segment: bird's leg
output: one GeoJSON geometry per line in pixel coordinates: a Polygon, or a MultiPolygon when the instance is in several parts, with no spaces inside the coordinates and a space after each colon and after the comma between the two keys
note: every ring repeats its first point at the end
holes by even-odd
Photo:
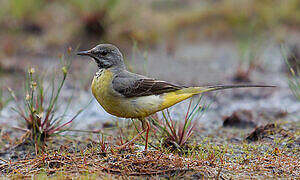
{"type": "Polygon", "coordinates": [[[148,121],[144,118],[142,119],[138,119],[142,122],[143,130],[144,132],[146,129],[146,136],[145,147],[145,151],[147,151],[148,143],[148,138],[150,129],[150,125],[148,121]]]}
{"type": "Polygon", "coordinates": [[[117,149],[122,149],[130,144],[132,144],[137,138],[141,136],[141,134],[143,134],[144,133],[146,129],[143,129],[141,132],[128,142],[116,148],[117,149]]]}
{"type": "Polygon", "coordinates": [[[147,150],[148,144],[148,138],[150,129],[150,125],[148,121],[144,118],[140,118],[138,119],[142,122],[142,126],[143,130],[141,132],[128,142],[116,148],[118,149],[122,149],[130,144],[131,144],[146,131],[146,136],[145,147],[145,151],[147,150]]]}

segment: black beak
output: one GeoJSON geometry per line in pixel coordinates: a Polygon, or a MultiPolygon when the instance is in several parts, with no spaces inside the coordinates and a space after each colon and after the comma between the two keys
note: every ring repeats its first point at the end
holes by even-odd
{"type": "Polygon", "coordinates": [[[90,51],[91,50],[86,50],[88,51],[83,51],[77,52],[77,55],[86,56],[91,56],[92,55],[90,51]]]}

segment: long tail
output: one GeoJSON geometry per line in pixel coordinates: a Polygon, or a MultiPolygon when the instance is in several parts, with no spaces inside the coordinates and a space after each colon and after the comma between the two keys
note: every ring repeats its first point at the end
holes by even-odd
{"type": "Polygon", "coordinates": [[[188,98],[193,96],[194,95],[206,92],[220,90],[224,89],[239,88],[258,87],[275,87],[277,86],[263,85],[214,85],[216,86],[211,86],[193,87],[189,87],[185,88],[172,92],[166,93],[163,97],[163,102],[160,106],[159,110],[161,110],[169,107],[188,98]]]}
{"type": "Polygon", "coordinates": [[[275,87],[277,86],[269,85],[253,85],[249,84],[251,85],[217,85],[209,86],[195,87],[191,87],[182,89],[184,93],[191,93],[196,94],[206,92],[221,90],[225,89],[240,88],[258,87],[275,87]]]}

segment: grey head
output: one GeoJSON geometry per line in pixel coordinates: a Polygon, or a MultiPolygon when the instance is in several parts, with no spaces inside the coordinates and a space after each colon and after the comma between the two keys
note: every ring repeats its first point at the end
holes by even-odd
{"type": "Polygon", "coordinates": [[[92,57],[95,61],[100,69],[117,68],[125,68],[125,65],[123,61],[123,57],[122,54],[117,47],[111,44],[100,44],[95,47],[89,50],[85,51],[78,52],[77,55],[88,56],[92,57]]]}

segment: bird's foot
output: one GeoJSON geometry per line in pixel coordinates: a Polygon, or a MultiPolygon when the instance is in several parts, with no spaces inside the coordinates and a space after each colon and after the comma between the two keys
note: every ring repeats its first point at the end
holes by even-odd
{"type": "Polygon", "coordinates": [[[145,132],[145,129],[142,131],[134,137],[134,138],[122,145],[117,147],[116,149],[119,150],[123,149],[137,140],[137,137],[138,139],[141,135],[142,134],[145,132]]]}

